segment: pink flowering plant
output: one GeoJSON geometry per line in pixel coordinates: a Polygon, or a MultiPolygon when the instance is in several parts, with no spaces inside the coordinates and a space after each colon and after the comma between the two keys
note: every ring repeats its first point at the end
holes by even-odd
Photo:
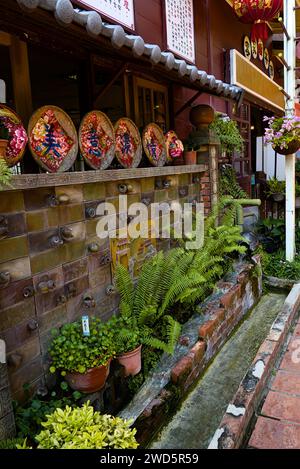
{"type": "Polygon", "coordinates": [[[265,131],[265,135],[264,140],[266,144],[270,144],[274,147],[278,147],[282,150],[288,149],[289,145],[290,144],[300,140],[300,117],[292,116],[286,116],[278,118],[264,116],[263,121],[268,122],[268,126],[265,131]]]}

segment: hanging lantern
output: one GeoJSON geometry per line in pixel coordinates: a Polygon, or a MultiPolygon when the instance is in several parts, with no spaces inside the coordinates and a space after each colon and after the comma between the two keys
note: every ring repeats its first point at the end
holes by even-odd
{"type": "Polygon", "coordinates": [[[283,0],[234,0],[233,7],[235,12],[237,16],[241,22],[249,24],[253,24],[252,31],[252,38],[254,41],[260,39],[260,38],[265,41],[268,37],[268,33],[267,22],[273,20],[276,16],[283,8],[283,0]]]}

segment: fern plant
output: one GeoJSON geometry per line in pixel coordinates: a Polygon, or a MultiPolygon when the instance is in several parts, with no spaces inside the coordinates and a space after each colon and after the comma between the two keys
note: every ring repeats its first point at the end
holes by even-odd
{"type": "Polygon", "coordinates": [[[234,169],[230,166],[226,165],[221,168],[219,180],[219,192],[222,197],[228,195],[236,199],[243,199],[248,197],[248,194],[242,189],[237,180],[236,174],[234,169]]]}
{"type": "Polygon", "coordinates": [[[174,349],[181,330],[180,324],[176,321],[174,313],[179,305],[191,309],[192,305],[202,300],[213,288],[217,280],[221,278],[227,269],[233,255],[245,253],[245,247],[241,245],[242,239],[240,227],[236,225],[238,201],[232,201],[230,208],[226,207],[227,201],[222,200],[205,223],[205,241],[203,247],[194,251],[185,249],[185,246],[170,250],[167,254],[160,252],[143,266],[137,284],[134,284],[127,269],[121,265],[117,266],[116,273],[116,285],[120,295],[120,316],[122,323],[125,327],[120,328],[116,342],[121,340],[125,342],[130,340],[131,332],[135,335],[136,331],[140,332],[140,342],[171,354],[174,349]]]}
{"type": "Polygon", "coordinates": [[[130,338],[132,331],[139,331],[139,342],[171,354],[173,351],[181,330],[180,325],[175,321],[171,315],[165,314],[161,307],[162,302],[165,295],[170,288],[173,278],[172,265],[167,265],[164,254],[161,252],[145,263],[141,270],[137,285],[134,284],[127,269],[122,265],[117,266],[115,279],[117,288],[120,294],[120,318],[123,327],[118,332],[118,337],[115,342],[124,341],[130,338]],[[164,341],[159,332],[164,324],[167,333],[164,341]]]}

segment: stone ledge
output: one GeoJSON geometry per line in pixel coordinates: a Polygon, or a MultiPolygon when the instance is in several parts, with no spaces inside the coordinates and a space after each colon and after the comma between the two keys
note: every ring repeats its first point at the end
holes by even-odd
{"type": "Polygon", "coordinates": [[[267,337],[261,346],[251,366],[245,375],[233,399],[229,404],[225,414],[209,445],[209,449],[238,449],[242,444],[251,421],[263,396],[265,387],[269,380],[274,366],[285,344],[291,326],[295,319],[299,309],[300,299],[300,284],[295,284],[287,298],[281,311],[274,322],[267,337]]]}
{"type": "Polygon", "coordinates": [[[217,289],[200,307],[202,314],[195,315],[183,326],[181,338],[173,356],[163,356],[160,362],[128,406],[118,415],[123,418],[133,419],[137,432],[138,441],[143,444],[147,443],[154,436],[165,421],[167,415],[181,400],[208,366],[210,362],[219,351],[240,321],[258,301],[262,293],[262,280],[260,276],[254,275],[256,265],[260,261],[254,258],[254,264],[245,263],[236,265],[235,272],[230,274],[225,280],[217,284],[217,289]],[[230,301],[224,301],[230,297],[230,301]]]}

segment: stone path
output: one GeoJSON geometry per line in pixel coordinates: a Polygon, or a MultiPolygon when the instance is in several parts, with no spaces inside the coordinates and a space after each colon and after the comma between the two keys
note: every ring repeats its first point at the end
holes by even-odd
{"type": "Polygon", "coordinates": [[[273,381],[270,385],[270,390],[267,396],[249,442],[248,446],[252,448],[263,449],[300,449],[300,321],[298,321],[285,353],[273,381]]]}

